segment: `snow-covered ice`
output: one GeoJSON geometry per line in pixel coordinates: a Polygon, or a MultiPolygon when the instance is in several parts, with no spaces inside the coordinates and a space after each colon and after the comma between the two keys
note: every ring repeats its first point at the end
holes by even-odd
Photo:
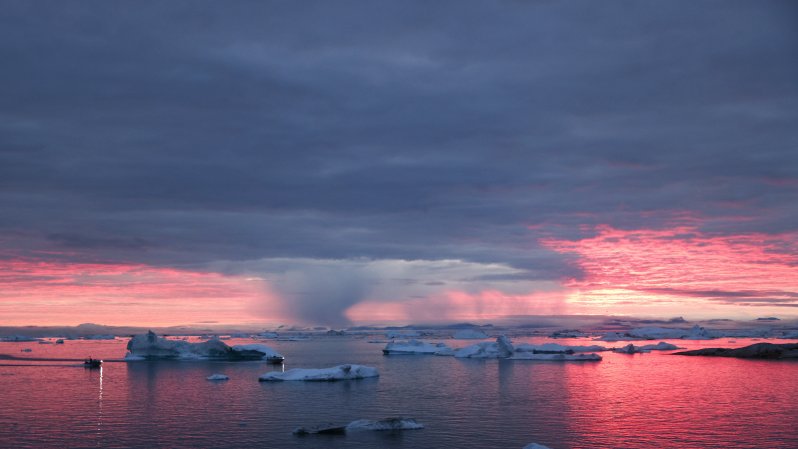
{"type": "Polygon", "coordinates": [[[299,368],[293,369],[283,372],[271,372],[264,374],[259,377],[259,381],[331,381],[360,379],[374,377],[378,377],[379,374],[376,368],[361,365],[349,364],[329,368],[315,369],[305,369],[299,368]]]}
{"type": "Polygon", "coordinates": [[[458,331],[454,333],[453,338],[456,339],[482,339],[489,338],[487,334],[479,330],[469,329],[464,329],[458,331]]]}
{"type": "Polygon", "coordinates": [[[329,424],[310,428],[300,427],[294,430],[293,433],[298,435],[317,434],[341,434],[350,432],[365,431],[381,431],[412,430],[425,428],[422,424],[411,418],[386,418],[388,419],[374,420],[361,419],[351,422],[344,426],[329,424]]]}
{"type": "Polygon", "coordinates": [[[182,340],[171,340],[159,337],[151,331],[146,334],[139,334],[131,338],[127,345],[128,352],[124,358],[129,361],[140,360],[165,359],[192,360],[203,359],[238,360],[266,360],[278,362],[283,360],[283,356],[266,346],[257,344],[249,345],[239,345],[231,347],[217,338],[212,338],[206,341],[198,343],[192,343],[182,340]]]}
{"type": "Polygon", "coordinates": [[[514,351],[514,347],[508,338],[503,335],[497,338],[496,342],[482,342],[460,349],[454,351],[454,357],[461,358],[506,358],[512,355],[514,351]]]}
{"type": "Polygon", "coordinates": [[[642,347],[635,346],[635,345],[631,343],[621,348],[613,349],[613,352],[618,353],[628,354],[645,353],[650,352],[650,350],[642,349],[642,347]]]}
{"type": "Polygon", "coordinates": [[[409,330],[399,331],[392,330],[385,333],[386,337],[390,339],[401,338],[408,338],[419,337],[422,335],[417,331],[413,330],[409,330]]]}
{"type": "Polygon", "coordinates": [[[206,380],[212,381],[229,380],[229,377],[223,374],[213,374],[205,378],[208,379],[206,380]]]}
{"type": "Polygon", "coordinates": [[[436,354],[440,353],[451,354],[452,349],[442,343],[429,343],[417,340],[411,340],[409,341],[397,341],[387,343],[383,351],[384,354],[400,354],[404,355],[411,354],[436,354]]]}
{"type": "Polygon", "coordinates": [[[658,343],[640,346],[639,349],[644,351],[659,350],[669,350],[684,349],[678,346],[662,341],[658,343]]]}

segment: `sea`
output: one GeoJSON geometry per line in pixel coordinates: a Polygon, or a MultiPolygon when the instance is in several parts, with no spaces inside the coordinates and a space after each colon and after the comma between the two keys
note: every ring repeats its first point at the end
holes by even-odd
{"type": "MultiPolygon", "coordinates": [[[[265,343],[286,356],[284,366],[258,362],[183,361],[122,361],[127,340],[67,340],[64,345],[0,342],[0,362],[0,448],[460,448],[522,448],[533,442],[553,448],[798,448],[798,363],[791,361],[754,360],[670,355],[672,351],[632,355],[602,352],[602,362],[550,362],[515,360],[478,360],[426,355],[383,355],[379,336],[317,336],[304,341],[230,339],[227,344],[265,343]],[[350,363],[377,367],[379,378],[333,382],[258,382],[259,375],[275,370],[330,367],[350,363]],[[425,426],[422,430],[366,431],[335,435],[294,435],[293,429],[328,424],[343,425],[358,419],[381,419],[392,417],[413,418],[425,426]],[[89,356],[106,360],[101,369],[85,369],[79,361],[89,356]],[[217,373],[229,376],[228,381],[208,381],[205,377],[217,373]]],[[[748,339],[705,341],[668,340],[688,348],[744,346],[759,341],[748,339]]],[[[620,347],[624,344],[572,339],[556,341],[562,344],[601,344],[620,347]]],[[[550,340],[538,337],[517,337],[514,342],[542,343],[550,340]]],[[[457,348],[475,341],[435,339],[457,348]]]]}

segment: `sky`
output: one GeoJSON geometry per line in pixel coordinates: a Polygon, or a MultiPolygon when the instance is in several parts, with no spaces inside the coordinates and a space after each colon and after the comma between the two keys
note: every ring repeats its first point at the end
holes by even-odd
{"type": "Polygon", "coordinates": [[[0,325],[51,324],[171,325],[205,323],[290,323],[342,326],[361,324],[492,320],[508,316],[590,314],[655,317],[717,318],[798,317],[798,26],[798,4],[791,1],[478,1],[402,2],[2,1],[0,35],[0,325]]]}

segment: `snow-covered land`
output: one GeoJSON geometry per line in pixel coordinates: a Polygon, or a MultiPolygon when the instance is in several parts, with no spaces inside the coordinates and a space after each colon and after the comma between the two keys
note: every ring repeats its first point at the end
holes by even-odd
{"type": "Polygon", "coordinates": [[[207,379],[205,380],[214,381],[229,380],[229,377],[223,374],[213,374],[205,378],[207,379]]]}
{"type": "Polygon", "coordinates": [[[489,338],[487,334],[479,330],[471,329],[463,329],[454,333],[453,338],[456,339],[482,339],[489,338]]]}
{"type": "Polygon", "coordinates": [[[221,360],[266,360],[276,362],[282,361],[284,357],[265,345],[239,345],[232,347],[218,339],[214,338],[198,343],[192,343],[182,340],[171,340],[159,337],[151,331],[146,334],[139,334],[131,338],[127,345],[128,352],[124,358],[129,361],[140,360],[173,359],[180,360],[214,359],[221,360]]]}
{"type": "Polygon", "coordinates": [[[383,354],[400,354],[404,355],[411,354],[437,354],[442,353],[446,355],[450,355],[452,349],[442,343],[429,343],[417,340],[412,340],[408,341],[397,341],[388,343],[383,350],[383,354]]]}
{"type": "Polygon", "coordinates": [[[259,377],[259,381],[332,381],[360,379],[374,377],[378,377],[379,374],[376,368],[361,365],[349,364],[329,368],[315,369],[305,369],[299,368],[293,369],[283,372],[271,372],[264,374],[259,377]]]}

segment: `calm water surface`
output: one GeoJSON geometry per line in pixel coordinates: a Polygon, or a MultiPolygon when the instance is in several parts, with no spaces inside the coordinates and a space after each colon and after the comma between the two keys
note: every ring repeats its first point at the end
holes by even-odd
{"type": "MultiPolygon", "coordinates": [[[[256,377],[276,367],[260,362],[106,362],[101,370],[88,370],[69,362],[27,362],[0,360],[0,446],[6,448],[74,447],[201,448],[521,448],[532,441],[559,448],[798,448],[798,363],[670,356],[664,353],[630,355],[603,353],[604,361],[591,363],[561,363],[499,360],[470,360],[430,356],[382,356],[382,345],[348,337],[333,337],[297,342],[266,342],[286,356],[285,368],[327,367],[352,362],[379,368],[381,378],[331,383],[259,383],[256,377]],[[358,418],[375,419],[394,416],[412,417],[423,423],[426,429],[400,432],[368,432],[338,436],[293,436],[293,428],[328,423],[345,424],[358,418]],[[231,376],[229,381],[211,382],[204,379],[215,372],[231,376]]],[[[122,358],[126,340],[108,341],[67,341],[65,345],[41,345],[34,343],[0,343],[0,354],[47,358],[122,358]]],[[[753,342],[738,338],[735,344],[720,340],[708,342],[677,342],[690,348],[710,346],[742,346],[753,342]]],[[[466,346],[468,341],[446,341],[453,346],[466,346]]],[[[249,342],[235,339],[230,344],[249,342]]],[[[537,342],[541,339],[515,339],[537,342]]]]}

